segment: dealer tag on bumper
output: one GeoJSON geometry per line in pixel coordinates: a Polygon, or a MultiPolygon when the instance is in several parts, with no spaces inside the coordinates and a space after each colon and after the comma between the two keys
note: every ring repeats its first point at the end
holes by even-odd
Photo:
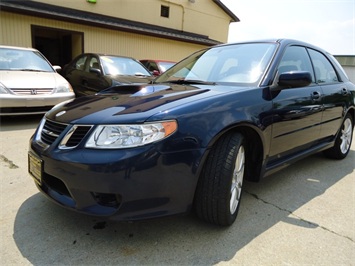
{"type": "Polygon", "coordinates": [[[28,153],[28,170],[29,172],[37,183],[40,185],[41,185],[42,179],[42,163],[43,161],[32,153],[28,153]]]}

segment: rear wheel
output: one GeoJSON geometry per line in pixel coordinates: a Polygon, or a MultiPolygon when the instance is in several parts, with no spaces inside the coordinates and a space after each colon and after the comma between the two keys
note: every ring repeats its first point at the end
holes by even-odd
{"type": "Polygon", "coordinates": [[[242,192],[246,154],[244,137],[238,133],[231,133],[221,138],[212,149],[202,172],[200,178],[196,193],[195,204],[195,208],[198,216],[205,221],[215,224],[225,226],[230,225],[235,221],[239,209],[242,192]]]}
{"type": "Polygon", "coordinates": [[[342,159],[346,157],[350,150],[351,142],[352,144],[353,128],[353,126],[354,128],[352,116],[349,114],[347,114],[344,120],[341,128],[336,139],[335,143],[333,147],[329,149],[324,151],[324,153],[327,157],[335,159],[342,159]]]}

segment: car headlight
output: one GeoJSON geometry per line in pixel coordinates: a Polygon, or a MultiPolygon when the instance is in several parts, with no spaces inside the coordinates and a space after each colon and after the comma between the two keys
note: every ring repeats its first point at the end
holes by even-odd
{"type": "Polygon", "coordinates": [[[0,94],[8,94],[8,91],[4,85],[0,82],[0,94]]]}
{"type": "Polygon", "coordinates": [[[67,83],[62,83],[57,86],[56,91],[58,93],[62,93],[73,92],[72,86],[69,83],[65,82],[67,83]]]}
{"type": "Polygon", "coordinates": [[[96,128],[89,138],[85,146],[85,147],[89,148],[106,149],[115,149],[130,148],[144,145],[161,140],[165,138],[174,133],[177,129],[177,121],[165,121],[161,122],[143,124],[121,125],[101,125],[96,127],[96,128]]]}

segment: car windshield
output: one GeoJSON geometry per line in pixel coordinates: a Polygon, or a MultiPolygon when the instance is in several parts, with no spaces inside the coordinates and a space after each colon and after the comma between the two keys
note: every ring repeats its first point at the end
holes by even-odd
{"type": "Polygon", "coordinates": [[[159,64],[163,72],[164,72],[173,66],[175,63],[171,62],[159,62],[159,64]]]}
{"type": "Polygon", "coordinates": [[[54,72],[53,68],[50,65],[43,57],[39,52],[28,50],[20,50],[5,48],[0,48],[0,70],[24,71],[33,71],[50,72],[54,72]]]}
{"type": "Polygon", "coordinates": [[[250,43],[246,44],[234,44],[222,46],[218,46],[200,51],[195,53],[169,69],[154,81],[157,83],[165,82],[209,84],[222,83],[234,83],[253,84],[259,82],[269,63],[276,49],[276,45],[271,43],[250,43]]]}
{"type": "Polygon", "coordinates": [[[150,72],[144,68],[141,64],[134,60],[130,58],[119,57],[109,56],[101,56],[101,58],[103,65],[104,71],[106,75],[121,75],[142,76],[151,76],[150,72]]]}

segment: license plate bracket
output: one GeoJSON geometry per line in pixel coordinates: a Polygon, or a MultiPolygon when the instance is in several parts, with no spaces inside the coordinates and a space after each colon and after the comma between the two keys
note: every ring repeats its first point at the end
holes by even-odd
{"type": "Polygon", "coordinates": [[[34,179],[40,186],[42,182],[43,162],[42,160],[32,153],[28,153],[28,171],[34,179]]]}

